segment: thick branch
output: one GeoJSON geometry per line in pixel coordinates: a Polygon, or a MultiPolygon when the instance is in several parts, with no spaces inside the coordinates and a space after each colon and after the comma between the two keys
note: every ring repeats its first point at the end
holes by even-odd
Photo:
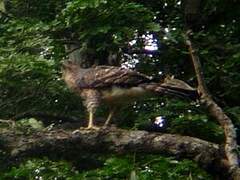
{"type": "MultiPolygon", "coordinates": [[[[223,128],[225,133],[225,154],[228,161],[229,169],[230,173],[236,174],[237,171],[239,174],[238,161],[237,148],[236,137],[236,133],[234,127],[234,126],[231,120],[211,97],[207,89],[207,87],[204,81],[203,72],[199,58],[196,53],[196,51],[193,47],[191,42],[188,36],[190,31],[186,34],[186,43],[188,46],[189,53],[191,57],[192,62],[194,66],[195,72],[197,77],[198,85],[198,90],[201,97],[200,99],[202,104],[204,104],[207,108],[209,112],[220,124],[223,128]]],[[[239,178],[240,180],[240,175],[237,175],[237,179],[239,178]]]]}
{"type": "Polygon", "coordinates": [[[155,153],[171,155],[181,158],[187,158],[192,159],[207,169],[213,169],[211,168],[219,169],[220,156],[220,147],[216,144],[212,143],[192,137],[168,134],[154,133],[143,131],[133,131],[111,128],[113,129],[105,129],[97,131],[82,130],[75,134],[70,131],[59,129],[51,131],[36,132],[30,135],[22,132],[16,132],[16,130],[8,130],[0,133],[1,142],[0,147],[10,154],[9,160],[18,160],[25,157],[42,155],[52,157],[50,156],[71,157],[74,153],[73,159],[78,158],[75,156],[81,156],[82,152],[108,152],[127,153],[131,152],[148,153],[155,153]]]}

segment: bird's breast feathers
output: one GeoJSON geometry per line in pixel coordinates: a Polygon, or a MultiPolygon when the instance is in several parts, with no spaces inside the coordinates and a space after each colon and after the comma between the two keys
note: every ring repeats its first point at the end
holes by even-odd
{"type": "Polygon", "coordinates": [[[125,102],[128,98],[130,101],[130,99],[139,97],[144,96],[147,94],[146,90],[144,88],[140,87],[123,88],[114,86],[110,89],[104,90],[102,91],[103,99],[103,100],[108,101],[119,101],[124,100],[125,102]]]}

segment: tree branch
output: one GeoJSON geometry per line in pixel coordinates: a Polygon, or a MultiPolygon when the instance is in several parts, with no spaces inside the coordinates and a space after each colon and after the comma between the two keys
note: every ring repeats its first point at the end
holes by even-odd
{"type": "Polygon", "coordinates": [[[221,159],[220,147],[216,144],[195,138],[192,137],[168,134],[155,133],[143,131],[132,131],[112,128],[96,131],[82,130],[74,134],[70,130],[57,129],[50,131],[45,130],[32,133],[32,134],[21,132],[15,129],[1,131],[0,136],[0,147],[9,154],[8,161],[13,161],[20,160],[27,157],[38,156],[43,156],[54,157],[58,156],[63,157],[72,157],[74,159],[82,155],[82,152],[95,152],[100,153],[105,152],[127,153],[132,152],[165,154],[175,156],[178,158],[187,158],[192,159],[197,162],[203,167],[209,170],[213,168],[216,170],[222,168],[220,163],[221,159]]]}
{"type": "Polygon", "coordinates": [[[208,92],[207,87],[204,80],[203,73],[203,72],[199,58],[196,53],[196,51],[193,47],[192,43],[189,37],[190,32],[192,31],[188,31],[186,34],[186,43],[188,47],[189,52],[195,71],[197,79],[198,85],[198,91],[200,95],[201,95],[200,100],[203,105],[207,107],[207,109],[212,116],[217,120],[224,130],[225,136],[225,153],[228,163],[229,168],[229,172],[232,174],[234,179],[240,179],[240,170],[238,164],[237,144],[236,141],[236,133],[234,127],[234,126],[231,120],[211,97],[210,93],[208,92]]]}

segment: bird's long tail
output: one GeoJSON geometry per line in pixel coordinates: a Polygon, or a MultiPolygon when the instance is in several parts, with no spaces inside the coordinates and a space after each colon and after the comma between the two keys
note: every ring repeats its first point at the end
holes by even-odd
{"type": "Polygon", "coordinates": [[[176,96],[184,98],[188,98],[192,100],[195,100],[199,98],[199,93],[198,95],[197,89],[193,88],[183,81],[178,79],[175,79],[171,77],[166,77],[163,82],[159,83],[154,83],[144,84],[140,85],[146,89],[146,90],[150,91],[163,95],[167,95],[176,96]]]}

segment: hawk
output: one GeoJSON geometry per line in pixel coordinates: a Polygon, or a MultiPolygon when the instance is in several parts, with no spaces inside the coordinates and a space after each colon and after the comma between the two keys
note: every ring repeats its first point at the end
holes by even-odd
{"type": "MultiPolygon", "coordinates": [[[[161,82],[156,82],[148,76],[133,70],[128,69],[120,67],[112,66],[99,66],[88,68],[81,68],[80,65],[71,61],[67,61],[63,63],[63,77],[68,87],[76,93],[81,96],[84,101],[84,105],[89,113],[89,119],[87,129],[100,129],[94,125],[94,114],[96,110],[99,106],[101,102],[107,103],[112,107],[120,105],[128,102],[133,100],[138,97],[143,97],[148,95],[152,95],[156,94],[161,95],[174,95],[184,97],[188,97],[194,100],[197,96],[197,91],[184,82],[180,80],[169,77],[167,77],[161,82]]],[[[105,122],[104,127],[108,125],[113,115],[115,109],[112,109],[109,114],[108,118],[105,122]]]]}

